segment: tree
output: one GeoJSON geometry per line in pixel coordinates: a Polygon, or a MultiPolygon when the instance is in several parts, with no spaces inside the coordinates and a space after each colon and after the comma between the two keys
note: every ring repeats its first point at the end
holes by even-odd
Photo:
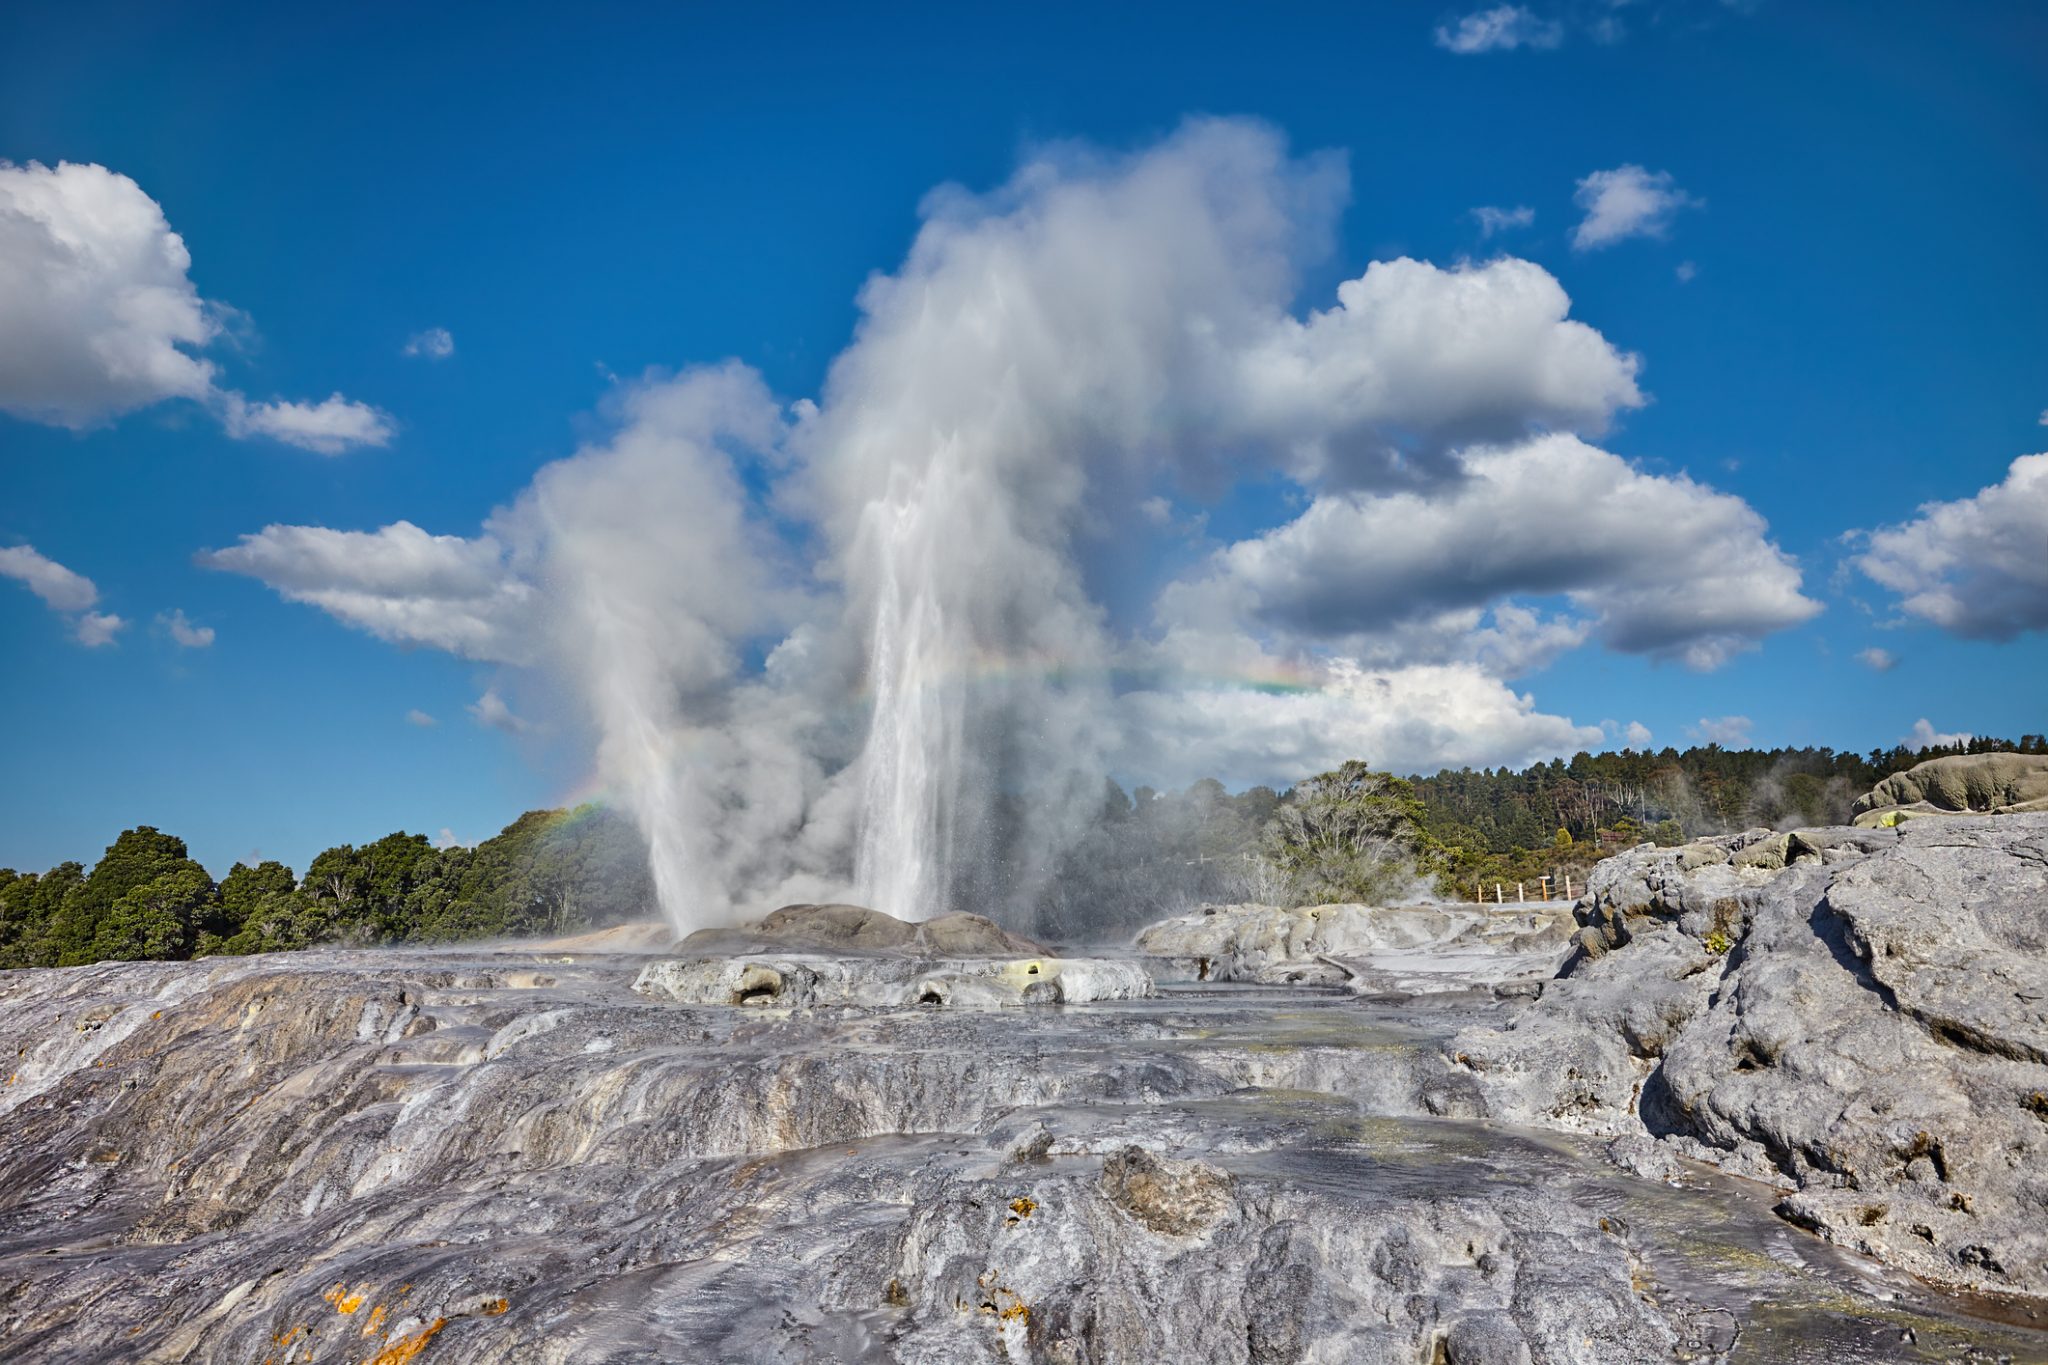
{"type": "Polygon", "coordinates": [[[1356,760],[1299,784],[1279,806],[1266,832],[1264,855],[1286,876],[1289,894],[1295,904],[1347,902],[1381,903],[1406,890],[1416,875],[1416,855],[1422,846],[1421,809],[1410,784],[1356,760]]]}
{"type": "Polygon", "coordinates": [[[217,908],[211,921],[203,925],[194,947],[194,956],[236,955],[301,948],[309,943],[308,906],[291,868],[271,859],[252,867],[237,861],[219,887],[217,908]]]}
{"type": "MultiPolygon", "coordinates": [[[[211,899],[214,885],[203,867],[189,858],[185,842],[147,825],[122,832],[86,877],[67,892],[50,928],[51,950],[57,965],[74,965],[100,960],[99,935],[102,923],[114,917],[116,906],[128,895],[174,873],[194,874],[204,885],[204,899],[211,899]]],[[[133,947],[137,942],[118,930],[110,941],[133,947]]],[[[124,924],[141,912],[139,902],[121,913],[124,924]]],[[[189,878],[179,886],[197,883],[189,878]]]]}
{"type": "Polygon", "coordinates": [[[122,895],[98,922],[91,946],[93,960],[178,960],[188,957],[196,937],[198,923],[210,908],[215,892],[214,882],[200,865],[187,859],[178,866],[122,895]]]}

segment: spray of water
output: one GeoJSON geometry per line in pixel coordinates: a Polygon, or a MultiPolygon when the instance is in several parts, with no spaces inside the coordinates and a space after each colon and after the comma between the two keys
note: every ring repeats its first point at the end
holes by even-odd
{"type": "MultiPolygon", "coordinates": [[[[1212,692],[1186,705],[1170,688],[1151,687],[1136,709],[1110,692],[1111,667],[1138,657],[1156,677],[1226,657],[1266,671],[1278,658],[1228,591],[1209,620],[1144,619],[1162,584],[1141,542],[1165,498],[1220,492],[1247,471],[1350,498],[1396,486],[1415,496],[1462,478],[1454,442],[1515,439],[1534,427],[1594,428],[1635,401],[1634,360],[1565,315],[1569,300],[1541,268],[1510,259],[1446,270],[1415,261],[1379,262],[1305,319],[1292,312],[1303,264],[1326,254],[1348,185],[1340,156],[1294,157],[1270,127],[1206,119],[1130,156],[1065,145],[1039,150],[1008,183],[983,195],[948,186],[931,194],[907,259],[862,288],[859,327],[814,401],[781,407],[754,372],[735,363],[622,385],[613,435],[548,468],[476,538],[430,537],[404,522],[374,534],[275,526],[212,558],[381,636],[550,671],[593,730],[600,775],[646,832],[664,912],[683,930],[789,899],[851,896],[910,919],[959,908],[1018,918],[1100,810],[1103,776],[1192,715],[1195,731],[1237,738],[1212,692]]],[[[1356,700],[1290,698],[1284,749],[1306,761],[1356,700]]],[[[1527,705],[1470,665],[1459,665],[1483,700],[1525,731],[1527,705]]]]}

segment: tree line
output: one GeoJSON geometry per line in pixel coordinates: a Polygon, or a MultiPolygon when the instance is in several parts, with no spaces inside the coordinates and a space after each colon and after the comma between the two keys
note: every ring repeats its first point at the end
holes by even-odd
{"type": "MultiPolygon", "coordinates": [[[[1199,903],[1252,902],[1291,905],[1445,896],[1467,900],[1481,888],[1586,872],[1600,857],[1647,840],[1668,844],[1747,827],[1846,824],[1852,801],[1887,775],[1943,754],[2002,752],[2048,754],[2048,737],[2029,735],[1918,750],[1900,746],[1857,755],[1820,748],[1590,752],[1521,769],[1457,769],[1405,780],[1356,761],[1281,791],[1263,785],[1234,794],[1212,778],[1173,793],[1106,782],[1101,801],[1029,907],[1038,933],[1071,940],[1110,939],[1199,903]]],[[[643,839],[627,819],[596,804],[528,813],[476,848],[436,848],[422,835],[401,833],[321,852],[301,876],[276,860],[237,865],[217,884],[178,838],[145,825],[122,833],[90,870],[72,861],[39,875],[0,868],[0,968],[269,952],[320,945],[363,946],[571,933],[657,913],[643,839]]]]}
{"type": "Polygon", "coordinates": [[[567,933],[648,914],[653,893],[644,844],[630,822],[598,805],[527,813],[492,839],[471,847],[435,848],[423,834],[394,833],[365,846],[340,845],[316,855],[302,877],[281,862],[237,863],[219,883],[190,855],[183,840],[146,825],[123,832],[90,870],[70,861],[39,875],[0,868],[0,968],[75,965],[103,960],[163,960],[287,950],[325,944],[440,943],[507,936],[567,933]]]}

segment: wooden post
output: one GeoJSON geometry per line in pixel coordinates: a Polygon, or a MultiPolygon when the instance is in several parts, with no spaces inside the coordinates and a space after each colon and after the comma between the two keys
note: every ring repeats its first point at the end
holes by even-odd
{"type": "Polygon", "coordinates": [[[1526,903],[1525,883],[1518,882],[1518,904],[1526,903]]]}
{"type": "Polygon", "coordinates": [[[1571,875],[1567,872],[1565,875],[1565,894],[1567,899],[1575,899],[1572,888],[1572,882],[1571,875]]]}
{"type": "Polygon", "coordinates": [[[1546,874],[1539,878],[1541,898],[1545,903],[1551,899],[1550,892],[1550,876],[1546,874]]]}
{"type": "Polygon", "coordinates": [[[1496,905],[1503,903],[1503,891],[1501,883],[1496,882],[1496,905]]]}

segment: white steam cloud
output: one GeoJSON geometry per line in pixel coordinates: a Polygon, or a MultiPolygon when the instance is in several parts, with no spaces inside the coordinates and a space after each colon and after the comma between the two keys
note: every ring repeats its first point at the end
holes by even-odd
{"type": "Polygon", "coordinates": [[[1099,799],[1103,777],[1286,782],[1360,755],[1396,767],[1525,761],[1594,744],[1601,730],[1544,713],[1508,683],[1589,640],[1708,666],[1817,610],[1746,504],[1686,479],[1654,476],[1563,433],[1596,434],[1643,401],[1637,359],[1569,315],[1570,299],[1543,268],[1513,258],[1447,269],[1408,259],[1375,263],[1319,311],[1297,298],[1301,270],[1327,252],[1348,179],[1338,156],[1294,157],[1268,127],[1205,120],[1130,156],[1065,145],[1042,150],[993,192],[935,191],[905,262],[861,291],[859,328],[817,397],[783,406],[737,361],[621,386],[608,435],[549,467],[472,537],[434,534],[402,520],[372,532],[274,525],[201,557],[384,639],[538,672],[591,730],[599,772],[647,833],[663,907],[685,929],[788,899],[852,895],[899,915],[1024,912],[1099,799]],[[1244,479],[1293,481],[1307,509],[1297,521],[1219,549],[1164,589],[1145,572],[1149,551],[1202,535],[1202,510],[1244,479]],[[1531,498],[1527,528],[1498,531],[1531,498]]]}

